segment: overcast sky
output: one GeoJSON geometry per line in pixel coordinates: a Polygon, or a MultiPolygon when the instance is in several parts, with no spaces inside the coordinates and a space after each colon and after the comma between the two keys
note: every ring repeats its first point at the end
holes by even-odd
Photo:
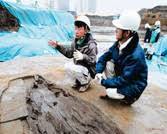
{"type": "Polygon", "coordinates": [[[137,11],[141,9],[142,8],[151,8],[158,5],[167,5],[167,0],[97,0],[97,12],[106,12],[110,13],[111,12],[118,13],[122,11],[123,10],[129,9],[133,10],[137,10],[137,11]]]}
{"type": "MultiPolygon", "coordinates": [[[[129,9],[138,11],[139,10],[143,8],[152,8],[158,5],[167,5],[167,0],[96,0],[96,14],[107,15],[118,13],[122,12],[124,10],[129,9]]],[[[71,0],[71,2],[70,2],[73,7],[78,7],[78,5],[80,5],[80,2],[86,1],[85,2],[87,1],[85,0],[81,1],[75,0],[71,0]],[[77,4],[76,3],[79,3],[77,6],[77,4]]],[[[35,0],[20,0],[25,2],[22,3],[34,3],[32,2],[37,0],[35,0]]],[[[47,4],[46,3],[45,1],[51,1],[49,0],[38,0],[40,4],[41,3],[47,4]]],[[[92,0],[88,0],[91,1],[92,9],[94,5],[92,5],[94,1],[92,0]]],[[[63,1],[61,0],[51,0],[56,2],[59,1],[63,1]]],[[[10,1],[17,1],[15,0],[7,0],[10,1]]],[[[62,0],[64,1],[66,0],[62,0]]],[[[85,11],[84,9],[83,11],[85,11]]]]}

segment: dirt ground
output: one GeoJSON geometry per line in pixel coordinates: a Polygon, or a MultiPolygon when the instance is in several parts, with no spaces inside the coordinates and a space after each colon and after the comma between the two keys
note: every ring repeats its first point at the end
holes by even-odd
{"type": "MultiPolygon", "coordinates": [[[[19,77],[28,76],[36,74],[40,74],[48,81],[57,85],[58,87],[70,92],[70,94],[75,96],[93,105],[97,108],[107,117],[111,120],[118,125],[118,126],[124,133],[129,134],[165,134],[167,130],[167,92],[154,85],[150,83],[147,88],[144,92],[140,99],[131,106],[126,106],[112,100],[104,100],[99,98],[99,94],[105,90],[104,88],[93,81],[88,91],[83,93],[79,93],[78,91],[74,90],[66,83],[65,74],[63,67],[64,63],[70,61],[63,57],[43,56],[41,57],[28,58],[18,59],[14,59],[16,60],[1,63],[0,72],[0,83],[1,81],[0,90],[0,94],[1,98],[5,93],[10,81],[19,77]]],[[[25,124],[25,122],[18,120],[14,120],[18,123],[8,122],[7,124],[3,123],[0,124],[1,126],[0,128],[11,128],[11,129],[7,129],[5,134],[11,133],[10,131],[17,123],[17,127],[20,128],[20,124],[25,124]]],[[[15,109],[21,105],[23,109],[19,109],[23,115],[15,114],[16,115],[22,117],[27,114],[24,110],[24,102],[22,103],[19,101],[16,106],[15,109]]],[[[2,107],[4,110],[5,106],[1,107],[1,120],[2,118],[2,107]]],[[[5,117],[12,118],[7,113],[5,117]]],[[[24,125],[24,129],[28,130],[27,127],[28,126],[24,125]]],[[[20,96],[25,96],[24,91],[20,96]]],[[[15,85],[11,90],[15,89],[15,85]]],[[[23,134],[21,133],[15,132],[18,134],[23,134]]],[[[24,88],[19,87],[23,90],[24,88]]],[[[17,98],[14,94],[13,96],[17,98]]]]}

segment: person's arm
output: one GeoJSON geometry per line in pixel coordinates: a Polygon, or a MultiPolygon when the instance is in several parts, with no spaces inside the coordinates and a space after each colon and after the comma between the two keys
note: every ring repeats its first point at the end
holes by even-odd
{"type": "Polygon", "coordinates": [[[61,53],[68,58],[73,58],[73,56],[74,48],[71,46],[67,46],[61,45],[57,47],[57,50],[61,53]]]}
{"type": "Polygon", "coordinates": [[[119,76],[114,77],[112,78],[102,79],[101,84],[107,88],[116,88],[121,87],[127,84],[132,80],[135,78],[137,71],[138,73],[141,69],[141,66],[143,66],[142,63],[142,61],[139,61],[141,60],[136,58],[136,59],[131,58],[125,66],[121,75],[119,76]]]}
{"type": "Polygon", "coordinates": [[[108,62],[112,57],[112,47],[99,58],[97,63],[96,64],[96,73],[102,73],[106,67],[107,60],[108,62]]]}
{"type": "Polygon", "coordinates": [[[48,43],[50,46],[56,49],[61,53],[68,58],[73,58],[73,55],[74,49],[73,45],[69,46],[65,46],[56,41],[54,41],[50,40],[48,43]]]}

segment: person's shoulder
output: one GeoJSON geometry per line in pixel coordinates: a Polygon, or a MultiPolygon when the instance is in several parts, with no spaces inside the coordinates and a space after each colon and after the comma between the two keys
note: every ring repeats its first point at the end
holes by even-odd
{"type": "Polygon", "coordinates": [[[143,48],[141,47],[139,43],[138,44],[136,48],[135,48],[132,54],[133,58],[135,59],[139,59],[144,56],[145,56],[143,48]]]}
{"type": "Polygon", "coordinates": [[[91,49],[97,49],[97,43],[94,41],[92,41],[88,43],[88,48],[91,49]]]}
{"type": "Polygon", "coordinates": [[[109,47],[109,51],[113,51],[113,49],[118,48],[118,41],[117,41],[113,43],[114,44],[110,46],[112,47],[109,47]]]}
{"type": "Polygon", "coordinates": [[[91,34],[89,34],[89,37],[88,44],[90,48],[95,47],[97,47],[97,43],[96,38],[95,40],[91,34]]]}

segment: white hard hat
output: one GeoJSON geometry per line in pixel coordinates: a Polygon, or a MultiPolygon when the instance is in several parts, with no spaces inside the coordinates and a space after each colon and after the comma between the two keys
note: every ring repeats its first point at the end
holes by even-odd
{"type": "Polygon", "coordinates": [[[79,21],[84,23],[88,26],[88,30],[90,30],[90,25],[91,27],[90,21],[88,17],[84,15],[80,15],[82,16],[78,16],[75,21],[75,22],[79,21]]]}
{"type": "Polygon", "coordinates": [[[117,19],[112,21],[114,26],[121,29],[126,30],[137,31],[139,28],[141,20],[140,16],[137,12],[133,11],[125,11],[120,15],[119,19],[117,19]]]}
{"type": "Polygon", "coordinates": [[[154,25],[157,26],[161,27],[160,26],[160,21],[158,21],[160,20],[156,21],[154,25]]]}
{"type": "Polygon", "coordinates": [[[147,28],[151,28],[151,27],[147,22],[145,25],[145,30],[147,28]]]}

